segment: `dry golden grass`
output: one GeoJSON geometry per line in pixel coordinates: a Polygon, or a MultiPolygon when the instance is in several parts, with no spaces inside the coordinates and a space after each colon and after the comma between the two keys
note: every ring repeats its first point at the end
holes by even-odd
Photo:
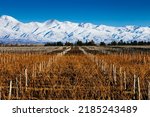
{"type": "Polygon", "coordinates": [[[148,99],[148,83],[150,80],[150,56],[147,54],[139,54],[141,53],[133,54],[123,54],[97,55],[91,55],[75,54],[59,56],[60,55],[29,54],[7,54],[3,53],[5,54],[0,54],[0,89],[1,99],[9,99],[10,81],[12,81],[12,88],[11,99],[44,99],[48,100],[55,99],[72,99],[74,100],[79,99],[83,100],[88,99],[101,99],[105,100],[114,99],[148,99]],[[138,79],[139,77],[139,82],[135,81],[135,87],[134,84],[134,76],[138,79]]]}

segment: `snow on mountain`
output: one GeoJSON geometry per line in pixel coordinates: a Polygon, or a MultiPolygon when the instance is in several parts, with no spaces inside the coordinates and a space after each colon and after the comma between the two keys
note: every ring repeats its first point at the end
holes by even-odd
{"type": "Polygon", "coordinates": [[[1,19],[9,22],[17,22],[15,23],[20,22],[14,18],[10,16],[3,15],[2,17],[1,15],[1,19]]]}
{"type": "Polygon", "coordinates": [[[115,27],[103,25],[96,25],[89,23],[73,23],[68,21],[62,22],[55,20],[49,20],[42,23],[37,22],[23,23],[10,16],[8,16],[4,15],[0,17],[0,43],[11,43],[9,44],[19,43],[24,44],[29,43],[27,44],[34,43],[38,43],[55,42],[59,41],[66,42],[66,41],[75,43],[77,40],[86,41],[94,40],[97,43],[104,42],[109,43],[113,41],[121,41],[119,40],[128,41],[150,41],[150,27],[127,26],[123,27],[115,27]]]}

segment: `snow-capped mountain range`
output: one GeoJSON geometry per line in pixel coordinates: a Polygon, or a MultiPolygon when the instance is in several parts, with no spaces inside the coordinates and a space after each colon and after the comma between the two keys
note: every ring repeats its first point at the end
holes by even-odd
{"type": "Polygon", "coordinates": [[[149,26],[145,27],[131,26],[119,27],[115,27],[103,25],[96,25],[89,23],[73,23],[68,21],[62,22],[55,20],[49,20],[42,23],[38,22],[23,23],[10,16],[8,16],[4,15],[0,17],[0,43],[4,43],[15,44],[15,43],[22,44],[33,44],[37,43],[56,42],[60,41],[63,42],[73,42],[73,43],[79,40],[84,41],[82,42],[93,40],[97,43],[103,42],[108,43],[112,42],[113,41],[118,41],[122,40],[127,42],[128,41],[150,41],[150,28],[149,26]]]}

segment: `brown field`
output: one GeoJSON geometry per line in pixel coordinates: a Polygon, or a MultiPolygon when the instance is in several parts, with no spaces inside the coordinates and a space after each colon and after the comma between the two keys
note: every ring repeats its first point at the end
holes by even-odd
{"type": "Polygon", "coordinates": [[[0,99],[5,100],[15,99],[26,100],[61,100],[89,100],[131,100],[136,99],[145,100],[150,99],[150,50],[146,48],[138,49],[133,48],[115,47],[97,47],[96,46],[92,47],[33,47],[34,48],[28,47],[22,47],[0,48],[0,99]]]}

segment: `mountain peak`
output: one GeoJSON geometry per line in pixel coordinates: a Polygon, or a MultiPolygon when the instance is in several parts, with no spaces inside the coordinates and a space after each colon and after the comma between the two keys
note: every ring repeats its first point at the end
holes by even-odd
{"type": "Polygon", "coordinates": [[[48,25],[51,24],[59,24],[59,21],[54,19],[50,20],[48,20],[44,23],[48,25]]]}
{"type": "Polygon", "coordinates": [[[1,19],[12,22],[20,22],[14,18],[10,16],[4,15],[3,14],[0,18],[1,19]]]}

